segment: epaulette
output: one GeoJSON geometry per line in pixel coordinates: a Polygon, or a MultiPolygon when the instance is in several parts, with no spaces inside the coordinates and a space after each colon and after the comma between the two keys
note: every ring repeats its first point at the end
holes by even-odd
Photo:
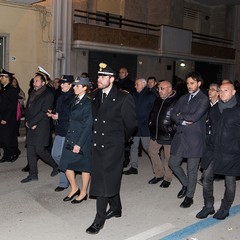
{"type": "Polygon", "coordinates": [[[87,98],[91,100],[92,99],[91,94],[87,94],[87,98]]]}

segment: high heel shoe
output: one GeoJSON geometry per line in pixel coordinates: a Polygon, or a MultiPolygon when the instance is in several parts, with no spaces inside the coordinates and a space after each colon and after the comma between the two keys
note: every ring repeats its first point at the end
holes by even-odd
{"type": "Polygon", "coordinates": [[[71,196],[67,196],[62,200],[65,201],[70,201],[76,196],[80,195],[80,189],[79,189],[71,196]]]}
{"type": "Polygon", "coordinates": [[[86,194],[85,197],[80,200],[75,199],[71,201],[72,204],[76,204],[80,203],[85,200],[87,200],[88,196],[88,194],[86,194]]]}

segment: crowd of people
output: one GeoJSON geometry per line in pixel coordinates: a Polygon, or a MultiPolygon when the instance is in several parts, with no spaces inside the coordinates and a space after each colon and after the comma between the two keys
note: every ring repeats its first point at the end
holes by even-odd
{"type": "Polygon", "coordinates": [[[160,182],[160,188],[169,188],[174,174],[183,185],[176,197],[184,199],[179,207],[188,208],[192,205],[198,177],[198,171],[201,166],[202,174],[200,181],[203,186],[204,208],[195,216],[201,219],[212,215],[217,219],[224,219],[229,216],[229,210],[233,203],[236,191],[236,177],[240,175],[240,109],[237,85],[229,80],[223,80],[220,84],[214,83],[210,84],[208,90],[204,91],[200,74],[193,72],[188,73],[184,82],[179,80],[174,85],[169,81],[165,80],[157,81],[153,75],[147,79],[137,78],[135,82],[130,79],[127,68],[120,68],[117,79],[117,73],[105,63],[99,63],[97,85],[95,90],[86,72],[75,78],[71,75],[65,75],[52,81],[49,73],[40,66],[30,82],[30,88],[26,104],[24,103],[25,95],[21,89],[14,74],[2,69],[0,73],[1,88],[0,97],[0,146],[3,150],[3,155],[0,162],[15,162],[20,154],[17,138],[19,134],[19,114],[25,117],[27,160],[27,165],[24,169],[28,174],[21,182],[26,183],[38,180],[38,170],[37,163],[39,158],[52,167],[51,178],[59,174],[59,182],[54,191],[59,192],[69,189],[68,193],[63,201],[78,204],[92,196],[96,198],[96,214],[92,224],[85,231],[90,234],[96,234],[104,227],[105,221],[113,217],[122,217],[122,207],[120,193],[122,174],[127,175],[138,174],[138,160],[141,150],[145,151],[150,160],[154,177],[147,182],[154,185],[160,182]],[[225,184],[225,191],[220,208],[215,213],[214,202],[213,181],[216,174],[223,176],[225,184]],[[81,188],[77,184],[76,178],[79,174],[81,178],[81,188]],[[187,171],[181,166],[184,159],[187,163],[187,171]],[[54,131],[54,140],[51,139],[54,131]]]}

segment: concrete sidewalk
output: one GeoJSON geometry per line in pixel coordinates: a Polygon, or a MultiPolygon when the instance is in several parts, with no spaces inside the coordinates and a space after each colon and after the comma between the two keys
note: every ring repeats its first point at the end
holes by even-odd
{"type": "MultiPolygon", "coordinates": [[[[38,161],[39,171],[39,181],[23,184],[19,181],[28,175],[20,171],[26,164],[26,150],[24,147],[24,142],[20,141],[20,148],[22,153],[17,161],[13,163],[1,163],[0,166],[0,240],[50,240],[88,240],[93,239],[100,240],[146,240],[144,239],[156,240],[160,239],[167,240],[179,240],[183,239],[202,240],[228,240],[239,239],[239,220],[240,204],[239,181],[237,183],[237,192],[233,210],[230,214],[230,217],[223,221],[214,220],[210,217],[204,220],[199,220],[194,216],[203,207],[202,191],[202,187],[197,184],[196,194],[194,199],[194,203],[189,209],[183,209],[179,207],[182,200],[176,197],[181,187],[179,182],[175,177],[169,189],[163,189],[158,186],[161,184],[149,185],[148,182],[153,176],[149,160],[145,154],[139,160],[139,171],[138,175],[123,176],[121,194],[123,209],[123,216],[106,221],[104,228],[96,235],[89,235],[85,233],[86,228],[90,226],[95,216],[95,200],[91,198],[79,204],[74,205],[68,202],[63,202],[63,198],[68,194],[68,190],[57,193],[53,190],[58,184],[59,177],[50,177],[51,168],[42,162],[38,161]]],[[[215,208],[218,209],[224,190],[224,181],[215,182],[215,197],[216,201],[215,208]]],[[[78,175],[79,187],[80,185],[80,178],[78,175]]]]}

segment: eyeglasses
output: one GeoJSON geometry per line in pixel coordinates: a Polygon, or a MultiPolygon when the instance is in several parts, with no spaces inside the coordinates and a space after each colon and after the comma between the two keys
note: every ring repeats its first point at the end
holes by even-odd
{"type": "Polygon", "coordinates": [[[207,90],[210,91],[217,91],[218,93],[218,90],[211,88],[207,90]]]}

